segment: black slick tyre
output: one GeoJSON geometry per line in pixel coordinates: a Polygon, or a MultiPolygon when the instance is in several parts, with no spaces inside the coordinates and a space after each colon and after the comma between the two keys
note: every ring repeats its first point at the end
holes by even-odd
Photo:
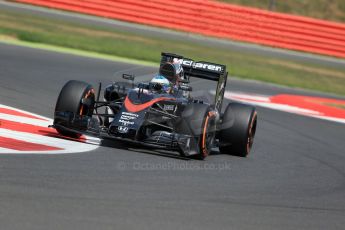
{"type": "MultiPolygon", "coordinates": [[[[93,112],[95,99],[95,94],[94,89],[90,84],[81,81],[69,80],[63,87],[59,94],[55,108],[55,112],[68,112],[72,113],[76,116],[80,115],[85,116],[90,116],[91,118],[93,112]],[[83,100],[89,103],[82,103],[83,100]]],[[[74,132],[68,131],[62,128],[56,127],[56,130],[62,135],[74,138],[80,137],[80,134],[74,132]]],[[[64,122],[55,116],[54,117],[54,125],[64,125],[64,122]]]]}
{"type": "Polygon", "coordinates": [[[220,144],[219,149],[222,154],[228,154],[242,157],[246,157],[249,153],[252,147],[256,131],[257,121],[257,112],[253,106],[232,102],[227,107],[222,118],[222,121],[219,134],[220,138],[220,144]]]}
{"type": "Polygon", "coordinates": [[[209,154],[213,146],[213,142],[215,137],[215,112],[211,109],[209,105],[203,104],[189,104],[186,108],[181,117],[184,119],[184,125],[189,127],[189,130],[194,137],[196,146],[194,146],[197,151],[195,158],[202,160],[206,158],[209,154]]]}

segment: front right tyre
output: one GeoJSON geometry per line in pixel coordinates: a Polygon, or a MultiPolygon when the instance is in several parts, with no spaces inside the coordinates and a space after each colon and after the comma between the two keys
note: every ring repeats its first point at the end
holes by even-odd
{"type": "Polygon", "coordinates": [[[187,106],[182,114],[183,123],[180,124],[178,128],[179,132],[186,134],[192,134],[194,141],[193,147],[196,151],[195,158],[201,160],[205,159],[210,153],[213,146],[214,141],[216,133],[215,126],[215,119],[216,115],[213,109],[209,105],[203,104],[195,103],[187,106]]]}

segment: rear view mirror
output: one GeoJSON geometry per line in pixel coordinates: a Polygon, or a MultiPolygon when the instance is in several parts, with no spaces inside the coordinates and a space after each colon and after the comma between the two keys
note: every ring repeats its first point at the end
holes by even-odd
{"type": "Polygon", "coordinates": [[[134,88],[134,82],[135,76],[130,74],[123,74],[122,77],[124,79],[132,81],[132,88],[134,88]]]}
{"type": "Polygon", "coordinates": [[[134,75],[128,74],[123,74],[122,77],[124,79],[134,81],[135,77],[134,75]]]}
{"type": "Polygon", "coordinates": [[[180,88],[181,90],[186,91],[192,91],[192,87],[188,85],[181,85],[180,88]]]}

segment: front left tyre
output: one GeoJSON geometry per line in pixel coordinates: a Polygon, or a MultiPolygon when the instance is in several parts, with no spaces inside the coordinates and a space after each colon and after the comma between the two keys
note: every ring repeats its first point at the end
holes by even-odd
{"type": "Polygon", "coordinates": [[[66,126],[66,122],[62,119],[57,116],[57,112],[69,113],[75,116],[85,116],[92,117],[95,101],[95,93],[94,88],[89,84],[81,81],[69,80],[63,87],[59,94],[55,108],[54,119],[54,124],[58,132],[62,135],[74,138],[78,138],[81,136],[79,133],[68,130],[62,128],[62,126],[66,126]]]}

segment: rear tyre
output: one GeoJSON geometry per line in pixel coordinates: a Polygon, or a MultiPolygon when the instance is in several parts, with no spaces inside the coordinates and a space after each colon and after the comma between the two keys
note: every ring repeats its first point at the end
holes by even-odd
{"type": "Polygon", "coordinates": [[[252,147],[256,131],[257,119],[257,114],[255,108],[251,106],[238,103],[230,103],[227,107],[223,115],[220,133],[220,144],[219,149],[221,153],[244,157],[248,155],[252,147]]]}
{"type": "MultiPolygon", "coordinates": [[[[94,88],[90,85],[84,82],[80,81],[71,80],[66,83],[63,87],[59,94],[55,108],[55,112],[71,112],[76,116],[80,115],[87,116],[91,117],[93,112],[95,100],[95,95],[94,88]]],[[[74,138],[79,138],[81,135],[75,132],[65,130],[61,128],[57,127],[56,130],[62,135],[74,138]]],[[[55,116],[54,117],[54,125],[65,125],[64,122],[55,116]]]]}
{"type": "MultiPolygon", "coordinates": [[[[215,136],[215,114],[212,109],[208,105],[202,104],[191,104],[186,107],[182,115],[184,128],[189,126],[189,133],[193,135],[195,142],[195,146],[194,147],[197,151],[195,158],[202,160],[206,158],[209,154],[213,145],[214,140],[215,136]]],[[[188,133],[188,132],[182,132],[184,133],[188,133]]]]}

